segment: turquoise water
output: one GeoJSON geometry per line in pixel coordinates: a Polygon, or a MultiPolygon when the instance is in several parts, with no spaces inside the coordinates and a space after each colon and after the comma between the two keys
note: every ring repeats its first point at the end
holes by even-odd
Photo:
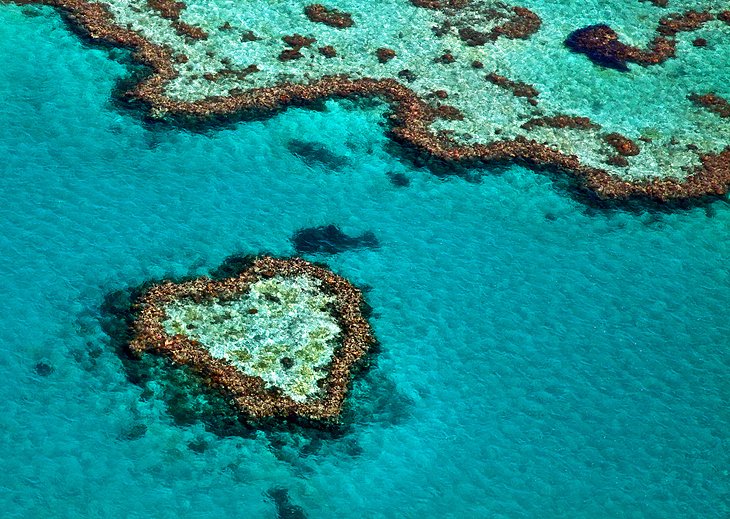
{"type": "Polygon", "coordinates": [[[4,305],[1,319],[0,508],[4,517],[277,517],[272,489],[286,489],[291,502],[310,517],[723,517],[730,516],[728,338],[730,208],[725,200],[673,212],[597,210],[581,203],[547,177],[518,167],[439,177],[404,160],[383,134],[383,105],[328,102],[324,111],[291,110],[268,120],[241,123],[199,134],[146,123],[135,114],[118,108],[109,97],[117,82],[128,75],[123,52],[85,47],[50,10],[29,18],[17,6],[0,8],[0,154],[2,158],[0,288],[4,305]],[[299,432],[225,436],[199,422],[176,424],[165,400],[146,397],[142,387],[131,383],[100,325],[100,305],[109,292],[159,277],[206,273],[233,253],[293,254],[290,238],[299,228],[335,223],[353,237],[372,230],[381,246],[310,258],[327,262],[335,271],[366,287],[381,348],[375,368],[353,390],[356,421],[340,437],[313,436],[299,432]],[[321,144],[338,156],[337,167],[291,154],[291,138],[321,144]],[[387,173],[403,173],[410,186],[395,187],[387,173]],[[41,361],[55,369],[43,377],[34,368],[41,361]]]}

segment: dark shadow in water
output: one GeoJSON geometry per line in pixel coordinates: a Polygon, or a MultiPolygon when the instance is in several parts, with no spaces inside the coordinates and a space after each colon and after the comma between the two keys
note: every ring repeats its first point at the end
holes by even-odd
{"type": "Polygon", "coordinates": [[[56,368],[48,362],[44,361],[40,361],[35,364],[34,369],[36,374],[43,377],[47,377],[54,373],[56,368]]]}
{"type": "Polygon", "coordinates": [[[126,441],[133,441],[144,437],[147,431],[147,426],[142,423],[135,423],[126,428],[118,434],[118,439],[126,441]]]}
{"type": "Polygon", "coordinates": [[[407,175],[401,172],[388,172],[387,174],[388,178],[393,185],[397,187],[406,187],[410,186],[410,180],[407,175]]]}
{"type": "Polygon", "coordinates": [[[349,164],[348,158],[334,153],[321,143],[311,142],[297,139],[293,139],[288,142],[287,147],[290,152],[299,158],[306,164],[311,167],[319,167],[330,170],[337,171],[343,168],[349,164]]]}
{"type": "Polygon", "coordinates": [[[300,229],[292,236],[291,241],[297,253],[302,254],[336,254],[350,250],[366,248],[375,248],[379,247],[379,243],[376,237],[372,231],[367,231],[359,236],[350,236],[344,233],[338,226],[331,224],[329,225],[300,229]]]}
{"type": "Polygon", "coordinates": [[[21,12],[25,16],[31,18],[35,18],[44,16],[44,12],[40,7],[34,6],[24,6],[21,12]]]}
{"type": "Polygon", "coordinates": [[[283,487],[272,487],[266,491],[266,498],[272,501],[276,507],[277,519],[306,519],[307,516],[302,507],[294,504],[292,502],[287,489],[283,487]]]}

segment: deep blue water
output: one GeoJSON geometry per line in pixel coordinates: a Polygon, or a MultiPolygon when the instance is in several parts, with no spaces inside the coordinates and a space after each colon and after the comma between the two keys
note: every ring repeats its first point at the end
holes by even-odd
{"type": "Polygon", "coordinates": [[[5,517],[276,517],[276,506],[266,492],[279,487],[311,517],[730,517],[729,371],[730,208],[725,201],[674,212],[593,211],[545,177],[519,167],[442,178],[399,157],[383,133],[383,106],[328,102],[325,112],[294,109],[265,121],[245,122],[201,133],[144,124],[140,116],[114,106],[109,93],[128,72],[121,52],[85,47],[51,11],[31,19],[16,7],[0,7],[0,240],[1,312],[0,317],[0,448],[0,513],[5,517]],[[313,257],[364,287],[375,312],[372,322],[382,347],[368,385],[355,385],[356,420],[342,437],[312,439],[300,433],[224,437],[198,422],[183,426],[173,421],[166,403],[131,383],[100,325],[100,305],[109,292],[159,277],[206,273],[234,253],[294,254],[290,238],[300,228],[333,223],[354,236],[372,230],[381,247],[313,257]],[[292,155],[292,137],[324,146],[339,159],[322,162],[292,155]],[[387,173],[404,173],[411,185],[397,188],[387,173]],[[55,368],[47,377],[36,372],[39,361],[55,368]]]}

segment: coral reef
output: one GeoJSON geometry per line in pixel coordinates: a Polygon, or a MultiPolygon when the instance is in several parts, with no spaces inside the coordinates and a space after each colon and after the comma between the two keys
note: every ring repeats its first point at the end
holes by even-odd
{"type": "Polygon", "coordinates": [[[318,51],[324,56],[328,58],[332,58],[337,56],[337,54],[336,50],[333,46],[329,45],[325,45],[327,46],[319,47],[318,51]]]}
{"type": "Polygon", "coordinates": [[[526,8],[487,0],[459,0],[444,2],[425,0],[410,0],[413,4],[417,6],[442,12],[445,16],[434,29],[434,33],[440,37],[450,34],[455,34],[469,46],[481,46],[494,41],[501,37],[512,39],[526,39],[540,28],[542,21],[538,15],[526,8]]]}
{"type": "Polygon", "coordinates": [[[376,50],[376,55],[380,63],[386,63],[392,59],[396,56],[396,52],[392,49],[381,47],[376,50]]]}
{"type": "Polygon", "coordinates": [[[604,136],[605,141],[620,155],[625,157],[638,155],[640,152],[640,147],[630,139],[618,133],[611,133],[604,136]]]}
{"type": "Polygon", "coordinates": [[[292,418],[315,421],[336,422],[350,382],[351,371],[375,341],[361,311],[363,303],[361,293],[344,279],[323,268],[299,259],[278,259],[260,256],[236,276],[217,280],[203,278],[181,283],[165,282],[151,286],[135,301],[130,352],[138,357],[146,352],[172,359],[172,363],[188,366],[207,385],[223,393],[232,405],[246,417],[256,420],[269,417],[292,418]]]}
{"type": "Polygon", "coordinates": [[[531,101],[539,95],[539,92],[532,86],[522,82],[517,81],[513,81],[503,76],[499,75],[495,72],[492,72],[485,77],[487,81],[499,87],[511,91],[515,97],[524,97],[530,99],[531,101]]]}
{"type": "MultiPolygon", "coordinates": [[[[400,0],[391,24],[382,24],[383,13],[366,6],[347,13],[327,5],[290,2],[280,12],[278,3],[263,9],[259,22],[256,12],[242,19],[239,6],[229,5],[212,14],[210,4],[162,0],[38,0],[62,9],[74,26],[89,38],[134,49],[134,57],[152,72],[125,95],[148,105],[152,116],[186,121],[248,111],[263,114],[332,97],[378,97],[391,105],[390,133],[397,141],[448,162],[468,164],[497,161],[520,161],[532,167],[548,167],[572,174],[578,187],[594,192],[600,198],[646,197],[663,200],[724,194],[730,185],[727,158],[730,131],[690,111],[692,102],[671,114],[679,124],[675,133],[656,135],[651,123],[628,130],[621,124],[559,104],[552,93],[537,97],[546,86],[529,77],[516,75],[498,59],[500,52],[484,53],[483,44],[510,50],[514,57],[541,28],[541,17],[530,9],[493,0],[400,0]],[[648,127],[653,138],[641,145],[638,156],[616,154],[605,137],[616,132],[638,140],[648,127]],[[698,121],[689,133],[687,121],[698,121]],[[485,61],[492,72],[484,78],[485,61]],[[572,113],[572,123],[561,116],[572,113]],[[434,96],[449,104],[434,103],[434,96]]],[[[698,9],[666,14],[657,23],[646,50],[630,44],[608,25],[593,26],[574,32],[568,40],[572,47],[613,68],[626,69],[628,63],[654,64],[676,54],[679,35],[702,27],[704,40],[712,33],[724,38],[730,14],[698,9]]],[[[657,126],[668,116],[656,113],[657,126]]],[[[648,79],[661,83],[660,74],[648,79]]],[[[692,91],[679,92],[682,99],[692,91]]]]}

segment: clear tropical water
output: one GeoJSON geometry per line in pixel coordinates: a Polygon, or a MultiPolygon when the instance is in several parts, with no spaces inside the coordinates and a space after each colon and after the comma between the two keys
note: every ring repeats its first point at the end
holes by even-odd
{"type": "Polygon", "coordinates": [[[403,159],[383,134],[382,105],[328,102],[324,111],[290,110],[269,120],[240,123],[203,133],[146,124],[136,114],[117,108],[109,98],[118,80],[128,77],[123,52],[85,47],[50,10],[29,18],[17,6],[0,8],[0,161],[1,318],[0,508],[4,517],[277,517],[273,489],[286,489],[293,508],[311,517],[722,517],[730,516],[729,367],[728,333],[730,208],[725,201],[672,212],[592,210],[545,176],[517,167],[440,177],[403,159]],[[382,346],[375,368],[352,391],[357,421],[339,438],[292,433],[224,436],[198,422],[177,424],[164,400],[145,397],[143,388],[130,382],[100,325],[102,301],[109,292],[159,277],[207,273],[232,253],[294,253],[290,238],[299,228],[335,223],[354,236],[372,230],[381,247],[314,257],[364,287],[375,312],[372,322],[382,346]],[[292,137],[324,145],[339,160],[304,160],[290,152],[292,137]],[[387,173],[403,173],[410,186],[395,187],[387,173]],[[47,377],[37,373],[39,361],[55,368],[47,377]]]}

